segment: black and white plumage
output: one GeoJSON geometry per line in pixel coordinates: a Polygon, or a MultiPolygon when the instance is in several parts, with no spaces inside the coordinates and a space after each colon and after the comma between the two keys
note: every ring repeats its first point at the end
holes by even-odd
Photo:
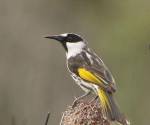
{"type": "MultiPolygon", "coordinates": [[[[84,85],[86,84],[85,81],[82,80],[78,75],[77,70],[79,67],[83,67],[89,71],[99,74],[100,74],[103,79],[106,79],[103,81],[104,85],[102,86],[110,92],[114,92],[116,89],[114,78],[112,76],[110,72],[107,68],[103,62],[95,53],[85,46],[80,53],[76,53],[76,55],[71,56],[67,54],[67,57],[69,57],[67,62],[68,68],[71,73],[71,75],[75,77],[79,77],[79,78],[81,82],[77,83],[79,84],[83,87],[82,88],[90,86],[90,84],[84,85]],[[83,86],[82,83],[83,82],[83,86]]],[[[68,52],[70,51],[69,49],[68,52]]],[[[92,87],[93,89],[93,84],[92,87]]]]}
{"type": "Polygon", "coordinates": [[[102,60],[97,56],[95,52],[88,48],[87,43],[84,41],[82,37],[76,34],[70,33],[66,33],[64,34],[49,36],[45,37],[47,38],[54,39],[60,42],[63,46],[66,51],[67,66],[71,75],[78,85],[86,92],[92,91],[93,92],[97,95],[99,96],[101,106],[103,109],[103,113],[106,117],[107,118],[113,121],[117,121],[119,122],[123,125],[128,125],[129,123],[123,116],[120,112],[113,97],[113,95],[116,90],[116,86],[115,81],[112,75],[102,60]],[[124,122],[122,122],[123,117],[124,118],[124,122]]]}

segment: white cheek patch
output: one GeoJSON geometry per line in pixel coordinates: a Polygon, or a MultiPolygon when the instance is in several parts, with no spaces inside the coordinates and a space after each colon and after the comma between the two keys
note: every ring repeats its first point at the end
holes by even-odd
{"type": "Polygon", "coordinates": [[[85,43],[81,41],[81,42],[72,43],[68,42],[66,43],[68,51],[66,54],[67,58],[67,59],[71,57],[73,57],[82,52],[84,47],[85,47],[85,43]]]}

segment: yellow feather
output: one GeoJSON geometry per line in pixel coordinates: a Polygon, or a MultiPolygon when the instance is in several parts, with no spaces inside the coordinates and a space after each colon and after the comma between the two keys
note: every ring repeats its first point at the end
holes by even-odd
{"type": "Polygon", "coordinates": [[[107,110],[108,107],[111,112],[111,107],[107,96],[104,90],[100,89],[99,88],[98,93],[100,100],[102,108],[105,114],[106,114],[107,110]]]}
{"type": "Polygon", "coordinates": [[[97,83],[97,84],[102,82],[94,75],[90,72],[83,68],[79,68],[78,71],[79,75],[81,78],[90,82],[97,83]]]}

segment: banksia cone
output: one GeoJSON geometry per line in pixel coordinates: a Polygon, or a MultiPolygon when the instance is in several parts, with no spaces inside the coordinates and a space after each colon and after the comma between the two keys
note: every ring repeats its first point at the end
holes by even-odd
{"type": "Polygon", "coordinates": [[[89,102],[85,100],[80,100],[74,107],[70,106],[67,109],[63,114],[62,119],[60,125],[110,125],[110,124],[109,120],[105,119],[102,113],[102,110],[98,101],[94,100],[96,101],[89,102]]]}

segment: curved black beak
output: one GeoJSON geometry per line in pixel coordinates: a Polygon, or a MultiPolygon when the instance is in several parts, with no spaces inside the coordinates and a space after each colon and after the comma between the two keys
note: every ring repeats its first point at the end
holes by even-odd
{"type": "Polygon", "coordinates": [[[61,42],[64,41],[64,37],[59,35],[54,35],[50,36],[46,36],[43,38],[53,39],[61,42]]]}

